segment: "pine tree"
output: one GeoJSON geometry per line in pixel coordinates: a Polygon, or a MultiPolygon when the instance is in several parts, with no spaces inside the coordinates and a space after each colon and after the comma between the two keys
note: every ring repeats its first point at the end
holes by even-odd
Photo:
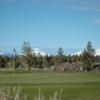
{"type": "Polygon", "coordinates": [[[89,55],[94,55],[95,51],[96,50],[92,48],[92,43],[89,41],[87,44],[86,49],[87,53],[91,54],[89,55]]]}
{"type": "Polygon", "coordinates": [[[58,52],[58,56],[63,56],[64,52],[63,48],[61,47],[59,47],[58,52]]]}
{"type": "Polygon", "coordinates": [[[32,63],[32,58],[33,54],[32,53],[32,49],[30,45],[30,44],[29,40],[28,42],[23,41],[25,42],[22,44],[22,52],[25,60],[28,65],[28,71],[32,70],[31,69],[32,63]]]}

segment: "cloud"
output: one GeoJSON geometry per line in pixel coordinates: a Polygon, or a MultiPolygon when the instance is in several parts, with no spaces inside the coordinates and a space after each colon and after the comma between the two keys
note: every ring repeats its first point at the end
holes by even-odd
{"type": "Polygon", "coordinates": [[[93,23],[98,24],[100,25],[100,19],[96,19],[92,21],[93,23]]]}

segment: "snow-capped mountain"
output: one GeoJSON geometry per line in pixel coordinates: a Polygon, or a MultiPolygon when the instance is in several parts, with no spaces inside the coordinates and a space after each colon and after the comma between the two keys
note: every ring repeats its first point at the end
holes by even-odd
{"type": "MultiPolygon", "coordinates": [[[[33,48],[32,53],[36,55],[36,56],[41,55],[41,56],[50,55],[55,55],[57,51],[57,49],[43,49],[37,48],[33,48]],[[48,52],[48,53],[47,54],[47,52],[48,52]]],[[[84,50],[79,50],[79,51],[75,49],[66,49],[65,52],[65,54],[78,55],[80,55],[83,51],[84,50]],[[76,51],[77,51],[77,52],[76,53],[76,51]]],[[[4,52],[0,51],[0,55],[5,56],[12,56],[14,54],[11,52],[4,52]]],[[[99,49],[95,49],[95,56],[100,56],[100,47],[99,49]]],[[[20,51],[18,54],[19,55],[23,55],[20,51]]]]}
{"type": "Polygon", "coordinates": [[[0,55],[2,55],[3,57],[4,53],[0,51],[0,55]]]}
{"type": "Polygon", "coordinates": [[[95,56],[100,56],[100,49],[96,49],[95,52],[95,56]]]}
{"type": "MultiPolygon", "coordinates": [[[[93,55],[97,56],[100,56],[100,49],[95,49],[95,54],[93,55]]],[[[83,51],[81,50],[77,52],[76,52],[73,54],[71,55],[78,55],[82,54],[83,51]]]]}
{"type": "MultiPolygon", "coordinates": [[[[35,48],[33,49],[32,50],[32,54],[35,54],[36,56],[40,56],[38,55],[44,56],[49,55],[47,53],[39,48],[35,48]]],[[[23,53],[20,53],[20,55],[23,55],[23,53]]]]}
{"type": "Polygon", "coordinates": [[[3,56],[7,56],[11,57],[13,54],[9,52],[1,52],[0,50],[0,55],[3,56]]]}
{"type": "Polygon", "coordinates": [[[37,55],[36,56],[40,55],[44,56],[48,54],[42,50],[38,48],[34,48],[33,50],[33,54],[37,55]]]}
{"type": "Polygon", "coordinates": [[[82,50],[79,51],[72,54],[70,55],[78,55],[79,56],[82,52],[82,50]]]}

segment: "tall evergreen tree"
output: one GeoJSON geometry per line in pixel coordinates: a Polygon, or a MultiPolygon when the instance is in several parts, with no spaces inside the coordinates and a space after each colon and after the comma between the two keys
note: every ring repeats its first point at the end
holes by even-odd
{"type": "Polygon", "coordinates": [[[63,56],[64,52],[63,48],[61,47],[59,47],[58,52],[58,56],[63,56]]]}
{"type": "Polygon", "coordinates": [[[84,49],[84,51],[80,57],[80,59],[83,63],[84,64],[84,68],[87,70],[92,70],[90,69],[94,66],[92,65],[95,64],[95,59],[94,55],[88,52],[86,52],[88,51],[84,49]]]}
{"type": "Polygon", "coordinates": [[[26,62],[28,65],[28,70],[30,71],[31,70],[32,62],[32,49],[30,45],[30,44],[29,40],[28,42],[23,41],[25,42],[22,44],[22,52],[26,62]]]}
{"type": "Polygon", "coordinates": [[[53,56],[54,63],[55,65],[58,64],[63,63],[65,60],[64,51],[62,47],[59,47],[57,54],[58,55],[53,56]]]}
{"type": "Polygon", "coordinates": [[[96,50],[92,48],[92,43],[89,41],[87,44],[86,49],[87,53],[91,54],[89,55],[94,55],[95,51],[96,50]]]}

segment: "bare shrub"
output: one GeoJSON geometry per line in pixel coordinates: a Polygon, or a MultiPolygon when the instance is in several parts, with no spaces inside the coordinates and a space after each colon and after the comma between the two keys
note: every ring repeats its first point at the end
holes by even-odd
{"type": "Polygon", "coordinates": [[[25,97],[26,96],[21,93],[21,87],[11,87],[13,88],[9,87],[5,87],[7,88],[1,88],[0,91],[0,100],[26,100],[25,97]]]}
{"type": "MultiPolygon", "coordinates": [[[[19,85],[18,87],[14,87],[10,88],[12,87],[1,88],[0,91],[0,100],[28,100],[28,95],[23,94],[22,91],[21,87],[19,85]]],[[[62,100],[61,97],[61,95],[63,91],[62,89],[55,91],[53,95],[49,97],[49,100],[62,100]]],[[[33,100],[46,100],[45,97],[41,91],[41,88],[39,87],[37,96],[36,97],[35,95],[33,100]]]]}

